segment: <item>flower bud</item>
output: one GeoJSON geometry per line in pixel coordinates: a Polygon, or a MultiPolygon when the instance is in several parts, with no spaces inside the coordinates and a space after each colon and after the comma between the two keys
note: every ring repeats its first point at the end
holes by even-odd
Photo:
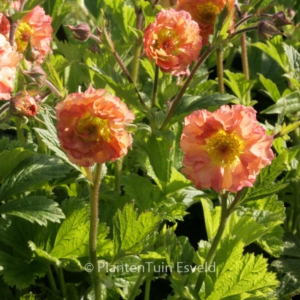
{"type": "Polygon", "coordinates": [[[258,35],[261,40],[268,40],[270,39],[274,36],[279,34],[283,34],[279,31],[278,31],[274,23],[270,21],[266,20],[262,20],[258,25],[258,35]]]}
{"type": "Polygon", "coordinates": [[[29,71],[27,71],[21,70],[21,71],[25,78],[28,83],[35,83],[39,86],[43,86],[46,80],[47,76],[43,69],[39,66],[37,66],[35,67],[29,71]]]}
{"type": "Polygon", "coordinates": [[[73,37],[78,40],[83,42],[87,40],[90,36],[91,35],[91,31],[89,25],[85,23],[82,23],[76,26],[66,25],[72,32],[73,33],[73,37]]]}
{"type": "Polygon", "coordinates": [[[278,12],[274,14],[273,13],[272,20],[273,22],[277,28],[287,25],[289,25],[293,23],[289,21],[286,17],[284,13],[285,12],[280,11],[278,12]]]}
{"type": "Polygon", "coordinates": [[[32,47],[31,40],[29,36],[28,41],[28,43],[26,48],[24,52],[24,56],[27,61],[33,62],[37,61],[40,57],[40,53],[36,47],[32,47]]]}
{"type": "Polygon", "coordinates": [[[12,115],[29,117],[33,117],[37,114],[38,110],[38,107],[35,100],[32,96],[33,93],[31,91],[30,93],[26,91],[22,91],[18,93],[11,99],[10,104],[9,110],[12,115]]]}

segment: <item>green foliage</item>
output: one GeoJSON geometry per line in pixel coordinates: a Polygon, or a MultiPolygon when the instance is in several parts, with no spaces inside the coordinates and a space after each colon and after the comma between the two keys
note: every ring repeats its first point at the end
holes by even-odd
{"type": "Polygon", "coordinates": [[[143,250],[143,246],[142,242],[149,234],[154,232],[157,228],[161,221],[161,216],[157,215],[154,215],[151,211],[143,212],[138,216],[136,211],[133,206],[133,204],[125,205],[122,211],[118,211],[114,219],[114,227],[113,231],[114,235],[114,253],[116,257],[121,257],[125,254],[130,254],[139,253],[143,250]]]}

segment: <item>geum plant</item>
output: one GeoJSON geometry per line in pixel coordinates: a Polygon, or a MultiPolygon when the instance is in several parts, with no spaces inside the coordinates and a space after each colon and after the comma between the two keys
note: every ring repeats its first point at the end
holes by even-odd
{"type": "Polygon", "coordinates": [[[1,120],[0,161],[0,299],[209,299],[289,299],[300,292],[299,283],[300,224],[299,219],[299,146],[300,72],[298,3],[292,1],[286,6],[285,1],[181,0],[175,1],[93,0],[77,1],[57,0],[1,1],[0,8],[0,116],[1,120]],[[197,221],[188,236],[178,236],[181,228],[187,228],[188,212],[203,217],[204,223],[197,221]]]}

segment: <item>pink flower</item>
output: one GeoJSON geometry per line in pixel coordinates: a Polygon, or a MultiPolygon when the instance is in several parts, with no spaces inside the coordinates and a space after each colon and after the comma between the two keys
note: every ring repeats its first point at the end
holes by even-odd
{"type": "MultiPolygon", "coordinates": [[[[209,42],[209,35],[214,34],[214,27],[217,15],[222,11],[226,4],[228,4],[229,13],[231,13],[234,8],[234,0],[179,0],[176,6],[176,10],[180,11],[181,10],[188,11],[191,15],[193,20],[197,22],[200,28],[201,32],[201,36],[203,40],[203,45],[207,45],[209,42]]],[[[230,30],[234,29],[233,28],[234,24],[233,21],[230,26],[230,30]]]]}
{"type": "Polygon", "coordinates": [[[53,30],[51,24],[52,19],[50,16],[46,15],[44,9],[37,5],[33,10],[24,16],[21,20],[17,28],[15,35],[15,41],[19,52],[24,53],[28,44],[29,38],[31,43],[32,47],[38,51],[40,55],[36,62],[39,64],[43,61],[45,57],[48,52],[52,52],[50,45],[52,38],[52,34],[53,30]]]}
{"type": "Polygon", "coordinates": [[[184,155],[182,172],[186,174],[189,179],[193,181],[196,187],[201,189],[206,188],[212,188],[218,192],[224,189],[233,192],[241,190],[244,186],[251,187],[260,171],[260,169],[270,164],[274,156],[271,147],[273,141],[273,137],[267,135],[256,119],[256,111],[251,107],[247,107],[240,105],[235,105],[231,107],[223,105],[220,109],[212,113],[205,110],[196,111],[186,118],[180,145],[185,154],[184,155]]]}
{"type": "Polygon", "coordinates": [[[192,21],[190,14],[184,11],[180,11],[178,12],[173,9],[166,10],[162,9],[160,13],[156,17],[156,21],[150,24],[144,31],[144,48],[145,52],[150,59],[154,59],[156,63],[162,71],[170,73],[176,76],[187,73],[187,69],[191,62],[198,60],[201,48],[202,48],[202,42],[199,28],[196,22],[192,21]]]}
{"type": "Polygon", "coordinates": [[[61,146],[66,153],[71,162],[85,167],[93,165],[95,162],[100,163],[104,163],[108,160],[113,161],[127,154],[128,149],[131,145],[132,141],[131,135],[126,131],[125,126],[134,120],[134,115],[120,99],[114,96],[103,89],[94,90],[91,86],[83,93],[75,93],[68,95],[65,100],[57,104],[56,108],[58,136],[61,146]]]}
{"type": "Polygon", "coordinates": [[[16,67],[21,58],[21,55],[12,49],[12,48],[4,36],[0,34],[0,100],[8,100],[11,98],[10,93],[12,92],[14,84],[14,80],[16,71],[16,67]]]}

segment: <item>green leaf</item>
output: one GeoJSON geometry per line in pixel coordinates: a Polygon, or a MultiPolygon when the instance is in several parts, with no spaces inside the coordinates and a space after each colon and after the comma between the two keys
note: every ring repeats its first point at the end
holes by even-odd
{"type": "Polygon", "coordinates": [[[26,191],[33,187],[46,182],[53,179],[62,177],[69,171],[69,167],[59,160],[59,159],[45,155],[38,155],[24,159],[16,168],[15,168],[8,179],[1,185],[0,192],[0,199],[3,200],[9,199],[12,195],[17,195],[26,191]]]}
{"type": "Polygon", "coordinates": [[[142,210],[146,210],[154,207],[153,203],[162,201],[163,197],[161,190],[158,187],[153,185],[150,180],[144,177],[141,177],[136,174],[131,174],[122,178],[124,185],[124,189],[127,194],[132,197],[136,205],[142,210]]]}
{"type": "Polygon", "coordinates": [[[271,57],[281,66],[284,71],[288,73],[288,72],[290,68],[286,54],[283,47],[282,38],[279,34],[278,36],[273,37],[272,40],[268,41],[265,43],[260,42],[252,44],[252,46],[256,47],[263,51],[271,57]]]}
{"type": "Polygon", "coordinates": [[[45,1],[46,0],[29,0],[27,1],[26,2],[24,8],[24,10],[32,10],[35,6],[39,5],[45,1]]]}
{"type": "Polygon", "coordinates": [[[287,156],[287,150],[273,160],[271,164],[263,169],[257,177],[255,182],[252,188],[244,188],[244,194],[241,199],[248,201],[257,199],[261,199],[267,196],[275,193],[286,187],[288,183],[274,183],[275,179],[280,175],[285,168],[285,163],[287,156]]]}
{"type": "Polygon", "coordinates": [[[28,262],[20,258],[6,253],[0,250],[0,275],[2,275],[5,282],[11,287],[15,286],[19,289],[23,289],[29,287],[32,283],[33,285],[38,277],[43,277],[47,270],[47,266],[41,262],[35,261],[28,262]]]}
{"type": "Polygon", "coordinates": [[[143,240],[151,233],[155,230],[161,221],[161,216],[155,215],[151,211],[143,212],[138,216],[136,211],[133,206],[133,204],[126,204],[121,212],[119,209],[113,219],[114,225],[113,229],[114,243],[114,251],[115,255],[122,255],[122,253],[133,254],[140,253],[143,248],[143,240]]]}
{"type": "Polygon", "coordinates": [[[177,107],[172,118],[171,122],[173,123],[178,121],[182,121],[183,118],[191,113],[196,110],[203,109],[214,109],[218,108],[223,105],[232,102],[238,102],[238,99],[232,95],[226,94],[216,94],[200,97],[202,96],[194,96],[185,94],[182,98],[177,107]]]}
{"type": "Polygon", "coordinates": [[[186,179],[184,175],[178,171],[173,167],[171,169],[171,176],[168,184],[166,188],[166,194],[171,194],[175,192],[179,191],[182,189],[192,185],[191,181],[186,179]]]}
{"type": "Polygon", "coordinates": [[[279,99],[276,103],[276,104],[270,106],[266,109],[261,112],[261,113],[270,114],[280,114],[283,112],[286,114],[298,112],[300,109],[300,93],[298,92],[293,92],[279,99]]]}
{"type": "Polygon", "coordinates": [[[258,290],[263,293],[267,293],[274,292],[278,284],[275,273],[267,272],[268,264],[266,259],[261,256],[257,256],[250,254],[242,255],[243,251],[243,243],[237,243],[234,240],[230,241],[223,241],[220,248],[218,249],[215,260],[216,269],[216,273],[209,273],[209,275],[213,280],[213,289],[206,299],[209,300],[229,299],[230,296],[242,295],[245,293],[254,292],[258,290]]]}
{"type": "Polygon", "coordinates": [[[7,214],[17,216],[27,220],[31,222],[35,222],[41,225],[46,226],[48,221],[60,223],[60,219],[64,219],[64,215],[59,207],[57,203],[52,200],[42,196],[30,196],[5,203],[0,206],[0,214],[7,214]]]}
{"type": "Polygon", "coordinates": [[[225,73],[228,78],[229,79],[224,78],[224,82],[228,85],[233,92],[242,102],[243,103],[245,103],[245,99],[247,94],[251,89],[253,86],[255,82],[255,80],[246,80],[245,75],[240,73],[233,73],[229,70],[225,70],[225,73]]]}
{"type": "Polygon", "coordinates": [[[170,151],[171,143],[164,139],[160,132],[156,132],[156,134],[150,136],[148,140],[146,145],[144,145],[144,149],[147,154],[149,158],[150,164],[151,165],[147,166],[149,174],[156,182],[159,187],[164,191],[170,179],[171,174],[171,170],[170,151]]]}
{"type": "Polygon", "coordinates": [[[25,159],[29,157],[34,155],[34,152],[30,151],[31,150],[26,150],[22,148],[14,148],[16,149],[2,151],[0,154],[0,183],[4,182],[3,181],[15,167],[25,159]]]}
{"type": "Polygon", "coordinates": [[[268,94],[273,101],[276,102],[281,98],[281,96],[277,86],[272,80],[266,78],[261,74],[259,74],[259,79],[260,81],[263,85],[266,90],[267,90],[268,94]]]}
{"type": "Polygon", "coordinates": [[[81,257],[88,256],[89,225],[89,218],[90,212],[88,206],[80,199],[72,199],[65,200],[63,204],[64,210],[66,214],[66,219],[62,223],[58,231],[56,236],[55,241],[53,248],[49,254],[54,257],[61,258],[66,258],[81,257]]]}
{"type": "Polygon", "coordinates": [[[291,67],[295,74],[295,76],[299,81],[300,63],[300,55],[298,51],[292,46],[284,43],[283,46],[285,53],[289,61],[291,67]]]}
{"type": "Polygon", "coordinates": [[[88,9],[91,14],[97,19],[99,16],[101,12],[102,0],[84,0],[84,3],[85,5],[88,9]]]}
{"type": "Polygon", "coordinates": [[[211,200],[207,198],[201,198],[200,200],[202,204],[204,215],[206,231],[208,238],[209,241],[213,241],[212,240],[215,236],[219,226],[220,222],[221,211],[220,207],[216,207],[214,208],[211,200]]]}

